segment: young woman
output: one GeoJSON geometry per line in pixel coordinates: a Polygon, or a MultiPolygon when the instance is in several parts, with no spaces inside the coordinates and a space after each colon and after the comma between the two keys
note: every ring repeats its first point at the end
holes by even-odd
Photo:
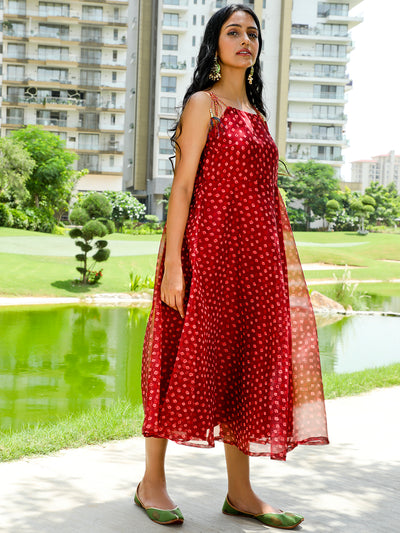
{"type": "Polygon", "coordinates": [[[162,524],[182,522],[184,516],[168,495],[164,467],[167,439],[190,446],[213,447],[216,440],[224,442],[229,491],[223,506],[223,513],[252,517],[270,526],[291,530],[303,521],[303,516],[282,511],[263,501],[253,492],[249,477],[249,456],[268,456],[272,459],[285,460],[287,452],[300,444],[328,444],[315,319],[286,211],[277,187],[278,152],[265,120],[259,57],[262,43],[259,20],[251,9],[242,5],[230,5],[216,12],[207,24],[192,83],[183,99],[183,109],[174,135],[176,162],[167,218],[158,255],[153,302],[144,340],[142,375],[142,389],[145,414],[143,434],[146,438],[146,470],[135,494],[135,502],[145,509],[151,519],[162,524]]]}

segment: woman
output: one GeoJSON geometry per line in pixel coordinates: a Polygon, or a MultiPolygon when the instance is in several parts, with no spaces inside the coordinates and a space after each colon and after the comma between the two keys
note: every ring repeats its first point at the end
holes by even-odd
{"type": "Polygon", "coordinates": [[[135,494],[135,502],[144,509],[152,520],[164,524],[184,521],[182,514],[167,494],[164,466],[167,439],[186,445],[212,447],[217,439],[224,442],[228,480],[228,493],[223,506],[223,513],[252,517],[270,526],[291,530],[303,521],[303,516],[281,511],[260,499],[252,490],[249,477],[249,455],[263,455],[284,461],[287,452],[300,444],[328,444],[315,321],[285,208],[277,187],[278,152],[265,121],[259,58],[262,42],[259,20],[251,9],[242,5],[230,5],[216,12],[207,24],[192,84],[185,95],[182,113],[173,137],[176,149],[176,165],[167,218],[159,250],[152,308],[147,326],[143,350],[142,389],[145,414],[143,433],[146,438],[146,470],[135,494]]]}

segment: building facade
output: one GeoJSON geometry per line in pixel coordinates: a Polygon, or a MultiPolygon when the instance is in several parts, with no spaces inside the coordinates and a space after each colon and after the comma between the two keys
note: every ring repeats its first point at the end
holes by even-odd
{"type": "Polygon", "coordinates": [[[347,118],[344,112],[347,91],[352,87],[346,69],[350,52],[353,48],[350,31],[356,25],[363,21],[361,16],[353,17],[349,11],[363,0],[338,0],[330,1],[308,0],[293,0],[291,47],[290,56],[286,160],[290,163],[312,159],[322,163],[328,163],[336,169],[336,176],[340,178],[340,170],[344,162],[342,151],[349,144],[343,133],[347,118]]]}
{"type": "Polygon", "coordinates": [[[81,156],[76,163],[76,169],[88,169],[89,173],[81,179],[77,185],[78,190],[122,190],[126,79],[127,45],[128,1],[121,0],[77,1],[50,2],[37,0],[5,0],[3,8],[3,32],[1,130],[2,137],[25,124],[39,125],[65,139],[67,147],[81,156]]]}
{"type": "Polygon", "coordinates": [[[370,160],[360,160],[352,162],[351,179],[350,185],[353,190],[357,190],[364,193],[366,188],[373,182],[377,182],[381,185],[385,187],[392,183],[394,183],[398,192],[400,193],[400,155],[396,155],[394,149],[387,154],[375,156],[370,160]]]}

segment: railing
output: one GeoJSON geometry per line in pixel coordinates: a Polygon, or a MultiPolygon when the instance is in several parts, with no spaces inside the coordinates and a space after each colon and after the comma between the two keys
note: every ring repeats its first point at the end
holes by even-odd
{"type": "Polygon", "coordinates": [[[335,135],[331,136],[327,135],[305,134],[299,133],[296,134],[292,133],[288,135],[287,134],[287,139],[310,139],[317,140],[338,141],[345,141],[346,143],[346,138],[342,135],[335,135]]]}
{"type": "Polygon", "coordinates": [[[96,145],[83,143],[79,143],[77,149],[80,150],[100,151],[111,152],[117,152],[121,151],[119,140],[115,142],[107,142],[100,145],[96,145]]]}
{"type": "Polygon", "coordinates": [[[320,78],[326,78],[345,79],[349,79],[349,74],[344,73],[344,74],[337,73],[331,72],[330,73],[302,71],[290,71],[289,74],[291,76],[305,77],[320,78]]]}
{"type": "Polygon", "coordinates": [[[125,109],[125,105],[118,105],[111,101],[94,102],[76,98],[56,97],[49,96],[45,97],[31,96],[4,96],[2,101],[13,104],[18,103],[30,103],[42,105],[50,104],[65,105],[73,105],[81,107],[103,108],[110,109],[125,109]]]}
{"type": "Polygon", "coordinates": [[[333,37],[350,38],[350,34],[348,33],[322,31],[318,28],[314,27],[300,27],[292,26],[292,35],[320,35],[326,37],[333,37]]]}
{"type": "Polygon", "coordinates": [[[37,118],[36,120],[36,124],[39,125],[48,126],[52,126],[67,127],[67,120],[65,119],[53,119],[47,118],[49,119],[43,118],[37,118]]]}
{"type": "Polygon", "coordinates": [[[124,36],[119,39],[110,41],[103,37],[94,37],[90,36],[86,37],[80,37],[71,35],[67,35],[61,34],[57,32],[51,35],[43,33],[37,32],[16,31],[9,28],[4,28],[4,35],[10,37],[21,37],[23,38],[36,37],[48,39],[58,39],[66,41],[82,42],[87,43],[92,43],[90,42],[101,44],[117,45],[126,44],[126,37],[124,36]]]}
{"type": "Polygon", "coordinates": [[[314,50],[295,49],[297,48],[293,49],[292,48],[290,55],[293,56],[310,57],[327,58],[331,58],[337,60],[347,60],[348,58],[348,54],[344,53],[345,54],[321,53],[314,50]]]}
{"type": "Polygon", "coordinates": [[[294,92],[290,92],[288,96],[289,100],[291,98],[301,98],[315,100],[325,99],[334,100],[339,100],[341,101],[346,100],[346,95],[339,95],[327,93],[325,94],[321,94],[317,95],[309,93],[294,92]]]}
{"type": "Polygon", "coordinates": [[[179,21],[174,21],[170,20],[170,21],[163,20],[162,25],[164,27],[182,28],[186,28],[188,27],[188,23],[187,21],[177,20],[179,21]]]}
{"type": "Polygon", "coordinates": [[[287,119],[289,121],[294,118],[297,118],[311,120],[315,119],[318,120],[347,120],[347,115],[343,114],[337,114],[339,115],[333,117],[321,114],[312,115],[308,114],[300,113],[296,113],[290,112],[287,119]]]}
{"type": "Polygon", "coordinates": [[[298,153],[288,153],[287,155],[287,159],[305,160],[314,159],[312,160],[325,161],[333,161],[338,162],[343,161],[343,156],[332,157],[328,156],[329,157],[321,156],[316,157],[310,156],[312,155],[308,153],[299,155],[298,153]]]}
{"type": "Polygon", "coordinates": [[[15,124],[22,125],[24,124],[24,120],[23,117],[13,117],[7,116],[6,121],[4,121],[8,124],[15,124]]]}
{"type": "Polygon", "coordinates": [[[185,60],[184,62],[179,62],[176,64],[169,64],[165,62],[161,62],[161,68],[165,69],[182,70],[183,70],[187,69],[187,65],[185,60]]]}
{"type": "Polygon", "coordinates": [[[184,6],[184,7],[188,6],[188,0],[163,0],[163,5],[166,6],[184,6]]]}
{"type": "MultiPolygon", "coordinates": [[[[33,16],[43,18],[72,18],[84,22],[106,22],[127,24],[128,20],[128,16],[109,16],[105,14],[101,16],[91,16],[85,15],[82,11],[81,13],[74,11],[67,14],[62,14],[48,13],[42,10],[27,10],[24,8],[17,8],[10,6],[4,10],[4,14],[24,16],[33,16]]],[[[173,4],[172,0],[170,0],[169,4],[173,4]]]]}

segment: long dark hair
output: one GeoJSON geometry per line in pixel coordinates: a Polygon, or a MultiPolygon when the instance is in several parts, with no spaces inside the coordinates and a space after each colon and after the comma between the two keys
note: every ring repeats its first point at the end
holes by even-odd
{"type": "MultiPolygon", "coordinates": [[[[243,11],[249,14],[255,21],[258,31],[259,48],[257,58],[254,66],[253,81],[251,86],[247,80],[249,68],[247,69],[245,78],[246,82],[246,91],[249,102],[265,116],[267,115],[266,109],[262,98],[263,86],[263,82],[261,76],[261,69],[259,57],[262,49],[262,40],[260,23],[258,17],[250,7],[240,4],[233,4],[222,8],[215,13],[209,20],[206,26],[199,52],[192,82],[187,90],[182,103],[181,113],[190,97],[196,92],[208,89],[216,82],[210,80],[209,75],[214,63],[214,59],[217,51],[218,43],[222,27],[228,18],[234,13],[238,11],[243,11]]],[[[171,130],[172,133],[171,142],[176,150],[181,150],[177,141],[181,130],[180,117],[171,130]]]]}

